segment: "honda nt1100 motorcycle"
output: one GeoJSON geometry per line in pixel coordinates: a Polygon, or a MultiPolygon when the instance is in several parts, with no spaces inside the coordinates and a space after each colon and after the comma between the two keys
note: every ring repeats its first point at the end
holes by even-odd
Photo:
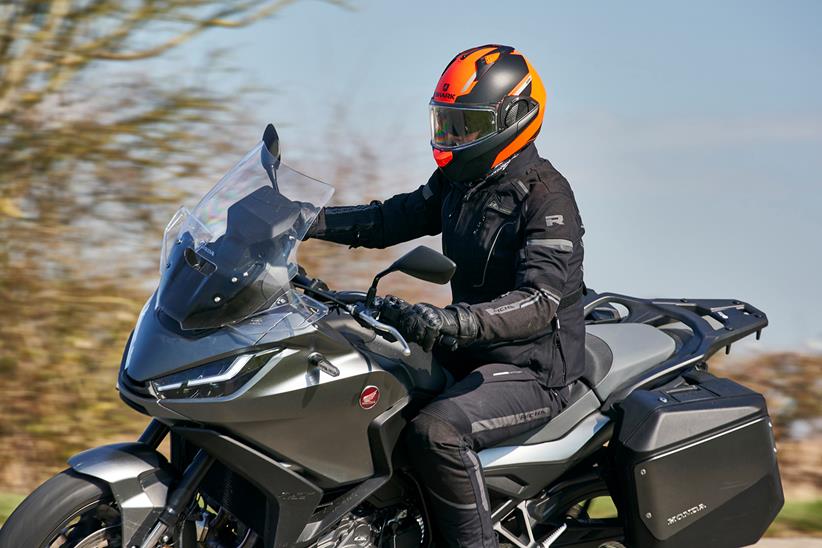
{"type": "MultiPolygon", "coordinates": [[[[117,384],[123,401],[152,419],[139,441],[98,447],[71,457],[68,469],[43,484],[22,503],[0,531],[2,548],[205,548],[309,547],[324,548],[409,548],[431,545],[431,526],[424,493],[399,449],[401,432],[413,414],[453,379],[417,346],[407,344],[395,329],[379,320],[378,277],[396,270],[440,285],[449,282],[455,263],[433,250],[418,246],[379,275],[369,291],[333,291],[297,267],[295,249],[334,189],[281,164],[276,130],[268,125],[263,138],[191,211],[182,208],[169,223],[162,243],[160,284],[144,307],[125,349],[117,384]],[[157,450],[170,436],[170,458],[157,450]]],[[[547,424],[479,453],[492,508],[494,526],[503,545],[522,547],[730,547],[756,543],[783,504],[772,426],[763,397],[739,384],[709,374],[705,361],[715,352],[766,327],[767,316],[749,304],[734,300],[643,299],[590,292],[586,299],[588,375],[573,384],[568,408],[547,424]],[[593,498],[611,496],[618,511],[614,517],[597,519],[588,513],[593,498]]]]}

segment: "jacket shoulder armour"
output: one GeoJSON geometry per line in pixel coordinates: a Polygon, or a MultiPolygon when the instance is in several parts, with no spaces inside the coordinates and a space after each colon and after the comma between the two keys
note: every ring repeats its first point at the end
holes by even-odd
{"type": "Polygon", "coordinates": [[[573,194],[569,182],[547,159],[540,158],[526,173],[526,182],[531,187],[532,193],[537,197],[546,193],[556,193],[573,194]]]}
{"type": "Polygon", "coordinates": [[[568,181],[548,160],[539,159],[528,171],[523,178],[525,184],[530,188],[523,210],[523,214],[528,224],[536,219],[535,215],[561,216],[564,220],[573,219],[574,225],[583,226],[580,216],[574,193],[568,181]]]}

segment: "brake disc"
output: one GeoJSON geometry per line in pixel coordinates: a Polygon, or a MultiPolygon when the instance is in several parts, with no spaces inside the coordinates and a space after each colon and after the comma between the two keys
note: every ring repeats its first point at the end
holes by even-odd
{"type": "Polygon", "coordinates": [[[96,531],[87,536],[74,546],[74,548],[113,548],[121,546],[119,531],[120,531],[120,524],[111,526],[96,531]]]}

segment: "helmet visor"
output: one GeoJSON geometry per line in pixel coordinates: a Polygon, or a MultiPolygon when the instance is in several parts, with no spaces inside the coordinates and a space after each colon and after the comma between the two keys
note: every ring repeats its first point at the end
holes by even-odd
{"type": "Polygon", "coordinates": [[[471,108],[430,104],[430,114],[432,137],[432,145],[441,148],[455,148],[476,142],[496,133],[497,128],[496,119],[496,110],[492,108],[471,108]]]}

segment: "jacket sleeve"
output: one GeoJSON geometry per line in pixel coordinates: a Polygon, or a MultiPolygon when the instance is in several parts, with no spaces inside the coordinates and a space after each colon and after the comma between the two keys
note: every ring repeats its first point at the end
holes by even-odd
{"type": "Polygon", "coordinates": [[[367,205],[332,207],[325,207],[319,215],[315,228],[310,232],[310,237],[348,245],[352,247],[383,248],[414,239],[426,235],[435,235],[441,233],[441,214],[443,187],[441,178],[436,171],[426,184],[409,193],[397,194],[384,202],[374,201],[367,205]]]}
{"type": "Polygon", "coordinates": [[[477,321],[478,328],[477,343],[491,343],[502,340],[523,340],[545,331],[550,325],[555,316],[564,293],[569,269],[569,263],[575,245],[581,245],[581,223],[573,196],[562,192],[546,192],[543,186],[536,196],[530,196],[528,202],[529,210],[525,211],[523,245],[519,252],[516,280],[516,289],[488,302],[462,306],[468,306],[477,321]]]}

